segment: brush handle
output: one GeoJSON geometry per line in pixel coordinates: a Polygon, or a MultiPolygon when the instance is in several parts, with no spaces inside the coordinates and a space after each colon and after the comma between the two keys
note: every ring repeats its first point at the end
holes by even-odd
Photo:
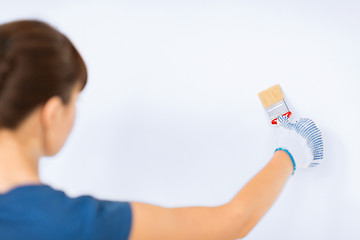
{"type": "MultiPolygon", "coordinates": [[[[289,111],[285,113],[281,116],[287,116],[285,117],[290,118],[291,114],[292,115],[291,111],[289,111]]],[[[276,125],[277,125],[278,121],[278,118],[276,118],[272,120],[271,123],[271,124],[276,125]]]]}

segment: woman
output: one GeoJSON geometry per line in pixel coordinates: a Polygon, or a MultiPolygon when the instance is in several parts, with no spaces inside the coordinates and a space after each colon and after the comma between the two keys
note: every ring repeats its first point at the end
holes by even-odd
{"type": "Polygon", "coordinates": [[[165,208],[137,202],[122,202],[99,200],[90,196],[82,196],[75,198],[70,198],[63,192],[41,182],[38,172],[38,165],[40,156],[52,156],[59,152],[72,129],[75,117],[77,98],[86,84],[87,74],[85,63],[68,38],[46,23],[38,21],[17,21],[0,25],[0,240],[31,239],[80,239],[129,239],[133,240],[144,239],[217,239],[221,240],[242,238],[253,228],[274,202],[300,160],[312,165],[316,164],[314,159],[322,158],[322,141],[313,141],[313,134],[299,134],[314,128],[318,131],[314,123],[308,119],[303,119],[292,125],[285,117],[279,119],[281,127],[277,130],[283,140],[269,162],[229,203],[214,207],[165,208]],[[306,149],[300,144],[301,140],[307,142],[306,149]],[[311,155],[307,159],[306,150],[311,155]]]}

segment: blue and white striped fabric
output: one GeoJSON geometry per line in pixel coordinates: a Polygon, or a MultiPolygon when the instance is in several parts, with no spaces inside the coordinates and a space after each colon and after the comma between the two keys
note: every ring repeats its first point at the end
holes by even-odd
{"type": "Polygon", "coordinates": [[[319,164],[319,160],[323,159],[323,143],[322,136],[320,131],[314,122],[310,119],[306,118],[302,118],[298,121],[294,123],[290,123],[287,116],[279,116],[278,119],[278,125],[282,125],[281,126],[291,130],[295,130],[298,134],[305,138],[306,142],[312,153],[313,157],[313,162],[309,163],[309,167],[314,167],[318,165],[319,164]]]}

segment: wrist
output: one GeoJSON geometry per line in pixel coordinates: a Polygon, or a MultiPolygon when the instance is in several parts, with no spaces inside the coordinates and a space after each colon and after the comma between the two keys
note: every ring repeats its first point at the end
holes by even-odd
{"type": "Polygon", "coordinates": [[[287,149],[283,148],[277,148],[274,152],[274,158],[276,154],[278,158],[281,159],[285,160],[289,165],[292,169],[292,175],[294,175],[296,168],[296,164],[294,159],[292,155],[287,149]]]}

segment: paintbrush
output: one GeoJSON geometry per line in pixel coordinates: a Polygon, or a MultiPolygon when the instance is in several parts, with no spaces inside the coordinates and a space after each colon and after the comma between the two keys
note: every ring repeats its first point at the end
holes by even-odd
{"type": "Polygon", "coordinates": [[[259,93],[258,94],[259,97],[265,109],[268,113],[272,124],[277,124],[277,118],[282,115],[285,116],[290,117],[291,115],[292,114],[284,100],[284,96],[281,90],[280,85],[276,85],[274,86],[269,88],[259,93]]]}

